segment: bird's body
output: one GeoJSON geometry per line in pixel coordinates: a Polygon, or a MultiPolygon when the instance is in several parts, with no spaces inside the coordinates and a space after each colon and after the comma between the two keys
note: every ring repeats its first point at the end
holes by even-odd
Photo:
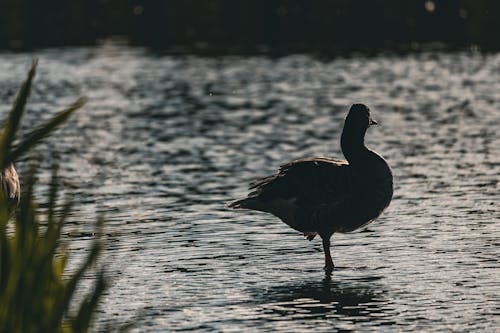
{"type": "Polygon", "coordinates": [[[364,145],[364,135],[369,125],[375,123],[370,116],[368,108],[361,104],[354,104],[346,119],[341,141],[342,149],[347,161],[324,157],[305,158],[282,165],[277,173],[252,183],[250,187],[253,191],[245,198],[231,203],[228,207],[249,209],[271,213],[293,228],[305,234],[311,240],[316,233],[322,237],[325,253],[325,269],[331,271],[333,264],[330,254],[330,237],[336,232],[349,232],[357,229],[376,219],[389,204],[393,193],[393,180],[391,170],[387,163],[381,156],[364,145]]]}
{"type": "Polygon", "coordinates": [[[0,180],[2,188],[7,199],[9,206],[14,207],[19,203],[20,197],[20,184],[19,180],[18,175],[14,166],[13,163],[9,163],[2,171],[0,176],[0,180]]]}

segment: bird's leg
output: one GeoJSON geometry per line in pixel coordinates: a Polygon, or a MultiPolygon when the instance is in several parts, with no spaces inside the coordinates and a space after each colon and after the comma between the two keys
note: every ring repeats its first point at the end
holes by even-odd
{"type": "Polygon", "coordinates": [[[317,234],[317,232],[304,232],[303,234],[306,239],[310,241],[312,241],[315,237],[317,234]]]}
{"type": "Polygon", "coordinates": [[[323,247],[325,258],[325,265],[324,269],[326,274],[329,275],[331,274],[334,268],[334,266],[330,251],[330,239],[329,237],[326,237],[322,238],[323,247]]]}

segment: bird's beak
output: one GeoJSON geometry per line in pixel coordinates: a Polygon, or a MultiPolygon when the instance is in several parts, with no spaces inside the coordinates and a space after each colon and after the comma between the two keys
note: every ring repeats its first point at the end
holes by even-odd
{"type": "Polygon", "coordinates": [[[369,124],[370,126],[377,125],[378,125],[378,122],[371,118],[370,117],[369,124]]]}

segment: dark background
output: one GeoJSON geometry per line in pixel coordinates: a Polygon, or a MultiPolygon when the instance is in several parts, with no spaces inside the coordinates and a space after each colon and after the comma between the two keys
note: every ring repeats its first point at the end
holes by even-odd
{"type": "Polygon", "coordinates": [[[173,53],[265,53],[316,52],[333,53],[341,51],[366,50],[416,50],[426,47],[439,47],[448,49],[473,47],[483,50],[500,50],[500,20],[499,13],[500,1],[493,0],[279,0],[64,0],[0,0],[0,49],[25,50],[42,47],[76,45],[93,45],[107,38],[117,38],[128,43],[146,46],[173,53]]]}

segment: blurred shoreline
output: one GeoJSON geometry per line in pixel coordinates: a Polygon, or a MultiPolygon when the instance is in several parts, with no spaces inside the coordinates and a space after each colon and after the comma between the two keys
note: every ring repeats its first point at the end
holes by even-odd
{"type": "Polygon", "coordinates": [[[251,54],[283,55],[293,53],[303,53],[325,55],[339,55],[357,51],[365,53],[391,51],[403,53],[426,50],[460,50],[495,51],[500,50],[500,41],[495,34],[500,28],[496,13],[500,12],[500,2],[491,0],[458,0],[454,1],[438,0],[379,0],[367,1],[319,0],[315,1],[293,0],[284,1],[244,0],[239,1],[225,0],[198,1],[194,0],[134,0],[130,1],[106,0],[87,0],[37,2],[32,0],[5,0],[0,5],[0,50],[23,51],[50,47],[99,45],[103,40],[118,39],[126,44],[144,46],[154,50],[172,54],[200,54],[204,55],[251,54]]]}

